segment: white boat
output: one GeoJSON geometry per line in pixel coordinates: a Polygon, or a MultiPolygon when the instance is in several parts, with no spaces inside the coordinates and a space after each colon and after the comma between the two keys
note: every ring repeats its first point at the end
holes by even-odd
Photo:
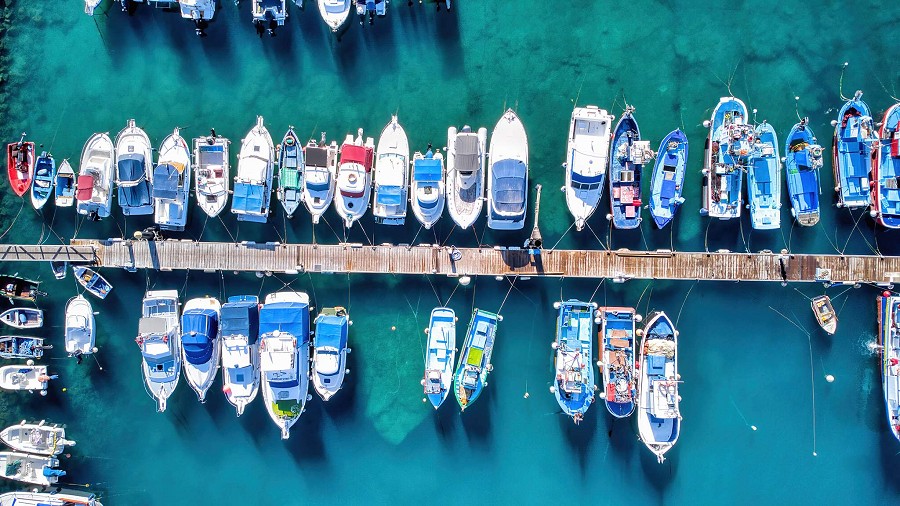
{"type": "Polygon", "coordinates": [[[448,129],[448,138],[446,164],[446,203],[450,216],[457,225],[463,229],[472,226],[481,214],[484,200],[484,189],[486,153],[487,129],[483,127],[478,129],[477,133],[473,132],[469,126],[465,126],[458,132],[455,126],[448,129]]]}
{"type": "Polygon", "coordinates": [[[65,312],[65,348],[68,356],[76,356],[93,353],[95,342],[95,320],[91,304],[84,296],[79,295],[68,300],[65,312]]]}
{"type": "Polygon", "coordinates": [[[90,16],[93,16],[95,10],[102,2],[102,0],[84,0],[85,6],[85,13],[90,16]]]}
{"type": "Polygon", "coordinates": [[[260,362],[258,338],[259,320],[259,305],[257,296],[233,296],[222,306],[220,332],[222,345],[223,391],[227,399],[237,410],[237,416],[241,416],[247,405],[253,401],[258,394],[260,379],[260,362]]]}
{"type": "Polygon", "coordinates": [[[426,396],[435,409],[438,409],[448,396],[453,380],[456,350],[456,320],[455,313],[451,308],[439,307],[432,310],[428,329],[426,331],[428,338],[424,377],[421,382],[426,396]]]}
{"type": "Polygon", "coordinates": [[[47,366],[39,365],[8,365],[0,367],[0,388],[13,391],[21,390],[34,391],[40,391],[42,395],[46,395],[47,384],[51,377],[47,375],[47,366]]]}
{"type": "Polygon", "coordinates": [[[25,491],[17,491],[0,494],[0,506],[103,506],[93,493],[87,491],[75,490],[67,490],[59,488],[55,488],[47,492],[25,491]]]}
{"type": "Polygon", "coordinates": [[[0,314],[0,320],[7,325],[20,329],[40,328],[43,324],[43,310],[32,308],[12,308],[0,314]]]}
{"type": "Polygon", "coordinates": [[[107,133],[95,133],[85,144],[80,159],[80,166],[76,192],[77,210],[79,214],[86,215],[95,220],[109,216],[111,207],[113,175],[114,147],[107,133]]]}
{"type": "Polygon", "coordinates": [[[249,221],[263,223],[267,221],[271,201],[275,154],[272,138],[263,123],[263,117],[258,115],[256,124],[242,141],[233,193],[232,210],[239,221],[249,221]]]}
{"type": "Polygon", "coordinates": [[[57,170],[55,186],[55,205],[58,207],[70,207],[75,203],[76,185],[76,177],[74,171],[66,158],[60,164],[57,170]]]}
{"type": "Polygon", "coordinates": [[[324,131],[319,143],[311,139],[304,149],[304,156],[306,164],[302,192],[302,199],[312,218],[312,223],[317,224],[325,211],[331,206],[335,192],[338,154],[338,147],[336,141],[326,144],[324,131]]]}
{"type": "Polygon", "coordinates": [[[48,424],[44,421],[36,423],[28,423],[24,420],[18,424],[6,428],[0,431],[0,440],[15,451],[43,455],[56,456],[63,452],[67,446],[74,446],[76,442],[65,439],[65,428],[54,424],[48,424]]]}
{"type": "Polygon", "coordinates": [[[210,217],[215,217],[222,211],[227,203],[229,192],[230,182],[229,139],[215,135],[214,129],[209,136],[193,139],[196,199],[199,206],[210,217]]]}
{"type": "Polygon", "coordinates": [[[138,336],[135,340],[141,350],[142,358],[142,369],[148,393],[157,401],[157,412],[164,412],[169,398],[177,386],[181,372],[180,335],[180,326],[178,292],[173,290],[146,291],[142,306],[142,317],[139,322],[138,336]]]}
{"type": "Polygon", "coordinates": [[[210,20],[214,18],[216,7],[216,0],[178,0],[180,11],[182,18],[190,20],[194,22],[196,27],[196,33],[201,36],[205,35],[204,30],[210,20]]]}
{"type": "Polygon", "coordinates": [[[341,389],[345,376],[349,371],[346,366],[347,355],[351,350],[347,346],[350,321],[346,309],[342,307],[324,308],[315,319],[315,337],[312,361],[312,379],[316,392],[326,402],[341,389]]]}
{"type": "Polygon", "coordinates": [[[261,388],[267,411],[275,424],[280,428],[282,439],[289,439],[290,429],[300,417],[308,400],[310,359],[309,340],[309,299],[306,293],[290,292],[277,292],[267,296],[261,309],[259,330],[260,338],[261,388]]]}
{"type": "Polygon", "coordinates": [[[638,421],[639,437],[661,463],[665,460],[664,456],[675,444],[680,433],[681,417],[679,407],[680,399],[678,389],[680,378],[677,367],[677,339],[678,333],[668,316],[663,312],[657,312],[649,317],[644,327],[640,363],[638,421]]]}
{"type": "Polygon", "coordinates": [[[321,16],[333,33],[337,32],[340,28],[348,19],[353,5],[353,0],[318,0],[318,6],[321,16]]]}
{"type": "Polygon", "coordinates": [[[444,170],[443,157],[440,152],[435,153],[429,144],[429,148],[424,155],[417,151],[414,155],[410,188],[411,198],[411,205],[413,213],[425,229],[430,229],[441,217],[445,203],[444,170]]]}
{"type": "Polygon", "coordinates": [[[284,25],[287,17],[287,7],[286,0],[252,0],[252,6],[253,22],[259,34],[266,32],[273,36],[277,27],[284,25]]]}
{"type": "Polygon", "coordinates": [[[340,160],[337,176],[337,189],[334,199],[335,208],[348,229],[364,215],[369,205],[372,182],[371,170],[373,165],[374,151],[374,140],[370,137],[363,139],[363,129],[359,128],[356,139],[351,135],[347,136],[341,147],[340,160]]]}
{"type": "Polygon", "coordinates": [[[191,173],[191,153],[186,141],[180,136],[179,129],[175,128],[172,134],[164,139],[158,151],[158,162],[153,172],[153,183],[152,188],[155,212],[155,222],[163,230],[184,231],[187,222],[188,204],[190,191],[191,173]]]}
{"type": "Polygon", "coordinates": [[[585,107],[575,107],[572,113],[569,130],[566,161],[564,165],[565,171],[565,185],[562,189],[565,193],[567,206],[575,221],[576,230],[582,230],[588,219],[596,210],[602,195],[606,176],[612,123],[615,117],[597,106],[589,105],[585,107]]]}
{"type": "Polygon", "coordinates": [[[186,302],[183,308],[181,319],[181,328],[182,362],[185,379],[198,396],[201,403],[205,402],[205,395],[215,379],[219,366],[221,351],[221,342],[218,335],[221,304],[217,299],[209,297],[191,299],[186,302]]]}
{"type": "Polygon", "coordinates": [[[389,123],[382,132],[377,144],[374,180],[373,215],[376,223],[388,225],[404,225],[407,208],[407,183],[409,168],[410,149],[406,133],[394,115],[389,123]]]}
{"type": "Polygon", "coordinates": [[[523,228],[526,214],[528,191],[528,149],[526,132],[519,118],[512,109],[508,109],[500,119],[493,132],[490,140],[487,189],[488,193],[488,227],[497,230],[518,230],[523,228]]]}
{"type": "Polygon", "coordinates": [[[129,119],[125,128],[119,132],[116,138],[116,173],[117,199],[124,215],[148,215],[153,213],[153,208],[151,196],[151,182],[153,178],[152,159],[152,149],[150,139],[144,130],[136,126],[134,119],[129,119]]]}
{"type": "Polygon", "coordinates": [[[31,484],[47,486],[57,483],[60,477],[66,475],[65,471],[55,469],[59,464],[59,460],[51,456],[42,456],[16,452],[0,451],[0,477],[31,484]]]}

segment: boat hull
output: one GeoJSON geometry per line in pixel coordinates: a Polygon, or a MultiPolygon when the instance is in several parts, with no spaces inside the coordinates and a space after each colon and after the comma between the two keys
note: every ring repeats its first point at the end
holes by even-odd
{"type": "Polygon", "coordinates": [[[116,137],[116,172],[117,200],[125,216],[136,215],[148,215],[153,214],[154,210],[152,199],[152,187],[151,182],[153,178],[152,149],[150,139],[144,130],[136,126],[135,120],[131,119],[123,130],[116,137]]]}
{"type": "Polygon", "coordinates": [[[630,416],[634,411],[637,399],[636,355],[635,350],[636,337],[635,326],[636,317],[634,308],[616,307],[600,307],[597,312],[600,318],[599,345],[602,353],[599,363],[602,374],[602,393],[608,412],[618,419],[630,416]]]}
{"type": "Polygon", "coordinates": [[[235,178],[232,202],[232,213],[236,214],[239,221],[265,223],[268,217],[271,201],[275,154],[274,145],[271,137],[263,122],[263,117],[259,116],[256,124],[243,139],[239,155],[237,173],[235,178]]]}
{"type": "Polygon", "coordinates": [[[460,228],[465,229],[474,225],[483,211],[486,167],[487,128],[482,127],[474,134],[468,126],[459,133],[455,127],[449,127],[448,132],[448,141],[446,163],[447,170],[446,185],[446,205],[451,218],[460,228]]]}
{"type": "Polygon", "coordinates": [[[299,206],[302,199],[302,190],[305,166],[302,147],[295,131],[291,127],[283,138],[278,151],[278,163],[279,167],[277,197],[281,204],[288,218],[292,218],[299,206]]]}
{"type": "Polygon", "coordinates": [[[154,219],[162,230],[183,231],[187,223],[192,166],[191,153],[186,141],[181,137],[178,128],[173,133],[165,138],[159,148],[158,163],[153,173],[154,180],[153,191],[154,219]]]}
{"type": "Polygon", "coordinates": [[[770,230],[780,228],[781,191],[781,173],[779,148],[776,131],[769,123],[763,122],[755,128],[756,141],[751,151],[749,169],[747,175],[748,199],[749,199],[751,224],[754,229],[761,230],[770,230]]]}
{"type": "Polygon", "coordinates": [[[66,306],[65,315],[65,348],[68,355],[73,356],[93,353],[95,345],[95,321],[92,307],[89,301],[81,294],[70,299],[66,306]]]}
{"type": "Polygon", "coordinates": [[[9,143],[7,149],[7,160],[8,176],[11,188],[17,196],[22,197],[27,192],[31,185],[34,174],[35,158],[35,146],[33,142],[19,142],[15,143],[9,143]]]}
{"type": "Polygon", "coordinates": [[[529,189],[528,184],[528,147],[527,136],[523,125],[518,116],[512,109],[508,109],[494,128],[490,142],[487,184],[488,227],[497,230],[521,230],[524,226],[526,214],[529,189]]]}
{"type": "Polygon", "coordinates": [[[180,311],[177,291],[173,290],[146,291],[142,304],[142,318],[139,324],[138,336],[135,341],[142,353],[142,369],[147,393],[157,402],[157,411],[162,413],[166,410],[168,398],[173,394],[181,377],[182,359],[180,337],[180,311]]]}
{"type": "Polygon", "coordinates": [[[55,205],[58,207],[70,207],[74,204],[76,187],[76,181],[74,172],[68,160],[63,160],[57,171],[55,186],[55,205]]]}
{"type": "Polygon", "coordinates": [[[344,222],[346,228],[351,228],[353,224],[365,215],[370,203],[372,176],[371,172],[374,160],[374,140],[370,137],[363,140],[361,128],[358,137],[348,135],[341,148],[341,161],[337,174],[337,186],[334,198],[334,205],[337,212],[344,222]]]}
{"type": "Polygon", "coordinates": [[[684,200],[682,196],[688,157],[688,141],[686,136],[679,128],[668,134],[660,144],[651,181],[650,213],[657,228],[662,229],[672,221],[684,200]]]}
{"type": "Polygon", "coordinates": [[[877,148],[872,151],[872,179],[874,186],[871,193],[872,205],[872,211],[877,223],[888,229],[900,229],[900,189],[897,184],[900,180],[900,102],[892,106],[885,112],[879,133],[880,142],[877,148]]]}
{"type": "Polygon", "coordinates": [[[230,166],[229,149],[230,141],[223,137],[211,135],[206,137],[197,138],[193,139],[193,155],[195,182],[195,194],[198,206],[210,217],[217,217],[227,204],[230,190],[230,166]]]}
{"type": "Polygon", "coordinates": [[[56,177],[56,163],[52,156],[43,153],[37,159],[34,170],[34,177],[31,186],[30,196],[33,207],[37,210],[41,210],[54,193],[54,185],[56,177]]]}
{"type": "Polygon", "coordinates": [[[302,194],[303,202],[311,216],[313,224],[317,224],[324,213],[332,205],[335,192],[337,171],[338,147],[336,142],[325,145],[324,136],[320,144],[311,139],[305,148],[306,169],[302,194]]]}
{"type": "Polygon", "coordinates": [[[639,128],[629,109],[620,119],[615,128],[610,148],[609,164],[610,204],[613,226],[618,229],[636,229],[641,224],[641,175],[643,168],[643,163],[639,163],[634,157],[637,151],[636,144],[642,139],[639,128]]]}

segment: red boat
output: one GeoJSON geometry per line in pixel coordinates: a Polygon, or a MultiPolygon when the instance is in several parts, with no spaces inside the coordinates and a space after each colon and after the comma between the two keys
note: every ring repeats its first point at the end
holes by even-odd
{"type": "Polygon", "coordinates": [[[32,182],[34,173],[35,153],[35,146],[33,142],[24,142],[24,133],[19,142],[8,144],[7,151],[8,174],[11,187],[16,194],[21,197],[27,192],[32,182]]]}

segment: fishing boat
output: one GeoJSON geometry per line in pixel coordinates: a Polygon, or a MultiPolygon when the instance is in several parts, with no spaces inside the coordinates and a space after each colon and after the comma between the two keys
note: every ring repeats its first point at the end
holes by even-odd
{"type": "Polygon", "coordinates": [[[216,7],[216,0],[178,0],[181,18],[193,21],[195,25],[195,30],[198,36],[205,36],[205,29],[209,21],[214,18],[216,7]]]}
{"type": "Polygon", "coordinates": [[[20,364],[18,365],[9,365],[0,367],[0,388],[7,390],[14,391],[26,390],[27,391],[40,391],[41,395],[45,395],[49,380],[54,379],[47,375],[48,367],[41,365],[30,365],[20,364]]]}
{"type": "Polygon", "coordinates": [[[56,163],[53,157],[45,151],[37,159],[35,163],[34,176],[31,186],[31,200],[33,207],[37,210],[41,210],[54,193],[53,187],[56,177],[56,163]]]}
{"type": "Polygon", "coordinates": [[[434,409],[438,409],[448,396],[453,380],[456,350],[456,320],[455,313],[451,308],[439,307],[432,310],[428,328],[426,332],[428,336],[424,376],[421,382],[424,388],[424,392],[429,402],[433,405],[434,409]]]}
{"type": "Polygon", "coordinates": [[[461,355],[461,359],[454,375],[454,393],[462,411],[476,401],[486,386],[488,374],[494,369],[490,361],[494,346],[497,327],[502,318],[497,314],[475,308],[470,321],[461,355]]]}
{"type": "Polygon", "coordinates": [[[40,359],[43,355],[45,349],[52,349],[53,345],[44,345],[44,338],[21,336],[2,336],[0,339],[0,358],[13,359],[19,358],[34,359],[40,359]]]}
{"type": "Polygon", "coordinates": [[[86,215],[95,221],[110,215],[112,201],[112,190],[114,166],[114,147],[107,133],[95,133],[86,143],[82,151],[80,159],[80,168],[76,190],[77,212],[82,215],[86,215]]]}
{"type": "Polygon", "coordinates": [[[500,119],[493,132],[490,140],[487,196],[488,208],[488,227],[497,230],[518,230],[523,228],[526,214],[528,191],[528,146],[526,133],[523,125],[513,109],[508,109],[500,119]]]}
{"type": "Polygon", "coordinates": [[[26,142],[24,132],[19,142],[9,143],[7,149],[7,160],[8,174],[10,185],[16,195],[22,197],[28,190],[31,185],[34,174],[35,156],[35,146],[34,142],[26,142]]]}
{"type": "Polygon", "coordinates": [[[482,211],[484,199],[487,129],[481,126],[476,133],[467,125],[458,131],[456,127],[448,128],[448,138],[446,164],[447,169],[446,184],[446,195],[448,212],[455,223],[462,229],[472,226],[479,217],[482,211]]]}
{"type": "Polygon", "coordinates": [[[337,190],[334,197],[335,208],[348,229],[364,215],[369,205],[372,178],[371,171],[373,166],[374,150],[374,140],[370,137],[363,139],[363,129],[359,128],[356,138],[348,134],[340,150],[340,164],[337,174],[337,190]]]}
{"type": "Polygon", "coordinates": [[[820,295],[811,299],[811,307],[818,323],[821,328],[826,331],[829,335],[833,335],[836,331],[838,320],[837,315],[832,304],[830,297],[826,295],[820,295]]]}
{"type": "Polygon", "coordinates": [[[73,273],[77,281],[90,293],[101,299],[105,299],[113,287],[109,282],[98,273],[87,267],[83,266],[72,266],[73,273]]]}
{"type": "Polygon", "coordinates": [[[337,142],[333,141],[329,144],[325,144],[325,132],[322,132],[322,140],[317,143],[314,139],[310,139],[303,151],[306,162],[306,169],[303,180],[303,203],[312,218],[313,225],[315,225],[330,206],[334,196],[334,189],[337,178],[337,171],[338,149],[337,142]]]}
{"type": "Polygon", "coordinates": [[[644,165],[651,160],[654,154],[648,141],[642,141],[638,125],[633,116],[634,107],[628,106],[614,129],[609,159],[610,202],[613,225],[618,229],[635,229],[641,224],[641,173],[644,165]]]}
{"type": "Polygon", "coordinates": [[[346,309],[342,307],[324,308],[315,319],[315,336],[312,359],[312,378],[315,390],[323,401],[327,401],[339,391],[343,384],[345,376],[349,371],[346,366],[347,356],[351,350],[347,346],[350,321],[346,309]]]}
{"type": "Polygon", "coordinates": [[[22,491],[7,492],[0,494],[0,506],[103,506],[93,493],[87,491],[75,490],[66,490],[58,487],[48,492],[22,491]]]}
{"type": "Polygon", "coordinates": [[[661,463],[665,460],[664,456],[675,444],[679,436],[681,417],[679,409],[680,397],[678,391],[680,379],[677,367],[677,331],[665,312],[658,312],[651,315],[644,326],[641,346],[638,421],[639,437],[661,463]]]}
{"type": "Polygon", "coordinates": [[[279,167],[277,197],[285,211],[288,218],[292,218],[299,206],[302,199],[302,191],[305,165],[302,146],[292,126],[290,127],[278,148],[278,163],[279,167]]]}
{"type": "Polygon", "coordinates": [[[340,28],[348,19],[353,5],[353,0],[318,0],[318,6],[320,14],[323,19],[332,32],[337,32],[340,28]]]}
{"type": "Polygon", "coordinates": [[[781,191],[781,174],[780,159],[777,136],[773,127],[765,121],[755,127],[755,141],[751,147],[747,176],[748,195],[751,223],[753,228],[759,230],[768,230],[780,228],[781,191]]]}
{"type": "Polygon", "coordinates": [[[754,135],[754,128],[747,123],[747,108],[741,100],[733,97],[721,97],[713,112],[710,120],[704,121],[709,130],[705,148],[703,192],[701,214],[706,214],[710,217],[724,220],[740,217],[742,205],[742,185],[743,175],[749,168],[749,157],[754,135]]]}
{"type": "Polygon", "coordinates": [[[679,128],[668,134],[660,144],[651,181],[650,213],[658,229],[662,229],[673,220],[676,212],[685,200],[682,196],[688,156],[688,141],[686,136],[679,128]]]}
{"type": "Polygon", "coordinates": [[[61,454],[67,446],[74,446],[76,442],[65,438],[65,427],[53,424],[47,424],[44,420],[37,423],[28,423],[23,420],[18,424],[10,426],[0,431],[0,440],[15,451],[34,454],[55,456],[61,454]]]}
{"type": "Polygon", "coordinates": [[[795,124],[790,132],[786,141],[784,162],[787,175],[787,184],[792,208],[790,212],[800,226],[813,226],[819,222],[820,214],[820,170],[823,165],[823,148],[818,144],[815,136],[808,124],[808,118],[803,118],[799,123],[795,124]]]}
{"type": "Polygon", "coordinates": [[[355,0],[357,14],[360,18],[360,24],[363,24],[367,15],[368,15],[370,25],[374,24],[375,16],[384,17],[386,14],[387,4],[387,0],[355,0]]]}
{"type": "Polygon", "coordinates": [[[309,299],[306,293],[286,292],[269,293],[260,312],[260,326],[261,391],[270,417],[280,429],[282,439],[288,439],[291,429],[305,409],[308,400],[310,344],[309,319],[309,299]]]}
{"type": "Polygon", "coordinates": [[[389,124],[382,131],[376,149],[377,153],[374,172],[374,197],[373,214],[376,223],[387,225],[403,225],[405,221],[408,197],[407,193],[410,156],[410,150],[407,135],[394,114],[389,124]]]}
{"type": "Polygon", "coordinates": [[[57,483],[60,477],[67,475],[65,471],[55,469],[59,464],[59,460],[51,456],[42,456],[16,452],[0,451],[0,477],[16,481],[38,485],[47,486],[57,483]]]}
{"type": "Polygon", "coordinates": [[[232,213],[236,214],[239,221],[246,221],[266,223],[269,211],[271,197],[275,155],[273,142],[268,131],[263,124],[263,117],[258,115],[256,124],[242,141],[234,187],[232,206],[232,213]]]}
{"type": "Polygon", "coordinates": [[[181,375],[180,332],[180,323],[178,305],[178,292],[174,290],[151,290],[146,293],[141,307],[141,318],[138,324],[138,334],[134,341],[141,350],[141,369],[144,375],[144,383],[148,394],[156,400],[156,411],[160,413],[166,410],[166,403],[178,385],[178,379],[181,375]]]}
{"type": "Polygon", "coordinates": [[[76,180],[74,172],[68,160],[63,160],[56,173],[55,184],[55,205],[58,207],[70,207],[74,204],[76,191],[76,180]]]}
{"type": "Polygon", "coordinates": [[[209,217],[216,217],[223,210],[227,203],[230,185],[230,172],[229,149],[230,141],[226,138],[216,135],[213,129],[210,135],[193,139],[196,201],[201,208],[209,217]]]}
{"type": "Polygon", "coordinates": [[[0,275],[0,297],[4,297],[12,301],[18,300],[21,301],[35,301],[36,297],[47,295],[39,289],[40,282],[30,280],[14,275],[0,275]]]}
{"type": "Polygon", "coordinates": [[[151,197],[151,182],[153,178],[151,142],[145,131],[136,125],[134,119],[129,119],[125,128],[119,132],[116,138],[116,181],[118,202],[124,215],[148,215],[154,212],[151,197]]]}
{"type": "Polygon", "coordinates": [[[411,184],[412,206],[413,213],[425,229],[430,229],[440,218],[443,212],[445,201],[444,172],[443,157],[440,152],[435,153],[429,145],[425,153],[415,152],[413,159],[412,178],[411,184]]]}
{"type": "Polygon", "coordinates": [[[257,296],[231,296],[222,306],[220,332],[222,342],[221,353],[223,373],[223,391],[229,403],[236,408],[237,416],[241,416],[247,405],[253,401],[258,394],[260,379],[260,360],[258,339],[259,321],[259,305],[257,296]]]}
{"type": "Polygon", "coordinates": [[[252,0],[252,5],[253,23],[258,34],[265,32],[274,37],[276,28],[284,25],[287,17],[287,5],[286,0],[252,0]]]}
{"type": "Polygon", "coordinates": [[[51,269],[54,275],[55,279],[60,280],[65,278],[67,274],[68,266],[68,262],[62,261],[51,261],[50,263],[51,269]]]}
{"type": "Polygon", "coordinates": [[[616,418],[628,417],[634,412],[637,400],[637,379],[635,375],[636,363],[635,347],[636,341],[635,321],[640,321],[633,308],[617,307],[602,307],[597,312],[600,322],[599,342],[602,352],[598,365],[602,375],[603,389],[601,397],[605,399],[607,410],[616,418]]]}
{"type": "Polygon", "coordinates": [[[884,114],[879,133],[880,142],[872,157],[872,166],[874,187],[872,193],[872,213],[879,224],[890,229],[900,228],[900,101],[889,108],[884,114]]]}
{"type": "Polygon", "coordinates": [[[155,222],[162,230],[183,231],[187,223],[188,206],[191,178],[191,153],[186,141],[180,134],[179,128],[175,128],[172,134],[165,138],[159,148],[157,164],[153,171],[153,183],[152,188],[155,222]]]}
{"type": "Polygon", "coordinates": [[[612,122],[615,118],[605,110],[592,105],[584,107],[575,107],[572,113],[569,130],[566,161],[563,165],[565,172],[565,185],[561,188],[565,195],[567,206],[575,221],[576,230],[581,231],[589,218],[597,208],[603,192],[607,169],[612,122]]]}
{"type": "Polygon", "coordinates": [[[221,304],[217,299],[209,297],[191,299],[184,304],[181,320],[182,368],[187,382],[197,394],[201,403],[205,403],[205,395],[215,379],[218,370],[221,352],[221,342],[219,338],[219,320],[221,309],[221,304]]]}
{"type": "Polygon", "coordinates": [[[15,328],[21,329],[40,328],[43,324],[43,311],[35,308],[12,308],[0,314],[0,322],[4,323],[15,328]]]}
{"type": "Polygon", "coordinates": [[[93,310],[89,301],[82,294],[68,300],[65,312],[65,348],[68,355],[77,357],[93,353],[95,348],[95,322],[93,310]]]}
{"type": "Polygon", "coordinates": [[[869,180],[872,160],[871,153],[878,138],[868,105],[861,100],[862,92],[858,90],[852,99],[848,100],[840,109],[837,120],[832,122],[835,128],[833,140],[833,165],[835,188],[838,198],[837,206],[853,209],[870,206],[870,184],[869,180]]]}
{"type": "Polygon", "coordinates": [[[567,301],[554,303],[554,308],[558,310],[556,336],[553,346],[555,353],[554,367],[555,377],[551,390],[564,414],[572,418],[577,425],[583,420],[584,415],[594,401],[595,384],[592,359],[594,328],[594,320],[593,313],[596,308],[596,304],[571,299],[567,301]]]}
{"type": "Polygon", "coordinates": [[[887,411],[888,426],[896,439],[900,440],[900,297],[892,296],[891,292],[885,291],[878,299],[878,345],[881,351],[881,387],[884,392],[884,405],[887,411]]]}

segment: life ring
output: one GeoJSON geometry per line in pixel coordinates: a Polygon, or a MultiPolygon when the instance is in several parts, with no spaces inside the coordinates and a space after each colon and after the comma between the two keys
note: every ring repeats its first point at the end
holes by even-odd
{"type": "Polygon", "coordinates": [[[809,149],[811,153],[814,157],[818,157],[822,155],[823,151],[822,147],[817,145],[813,145],[809,149]]]}
{"type": "Polygon", "coordinates": [[[355,184],[357,180],[357,176],[354,174],[352,173],[348,175],[348,182],[352,184],[355,184]]]}

